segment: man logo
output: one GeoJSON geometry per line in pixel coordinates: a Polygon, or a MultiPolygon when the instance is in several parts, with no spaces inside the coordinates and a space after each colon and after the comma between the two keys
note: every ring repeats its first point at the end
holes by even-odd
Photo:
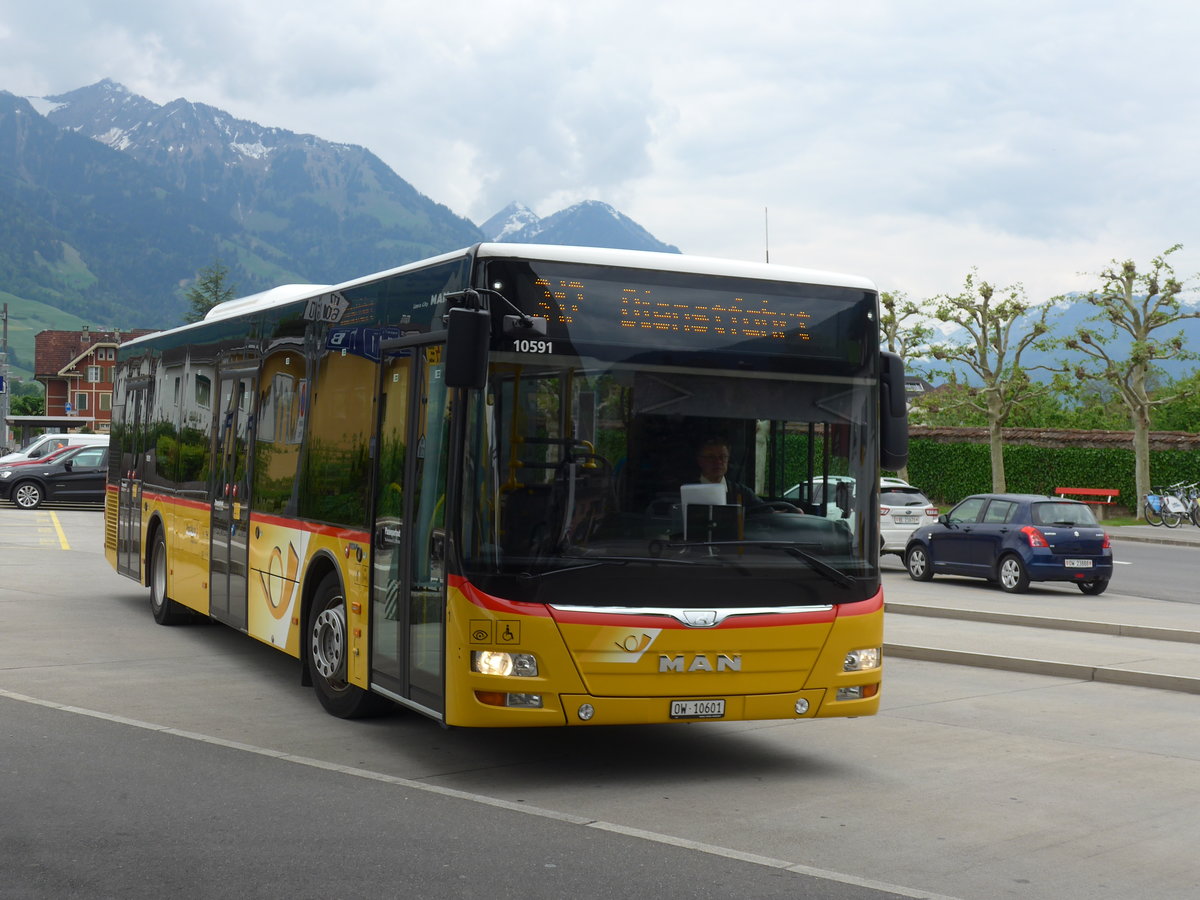
{"type": "Polygon", "coordinates": [[[741,671],[742,659],[740,654],[731,655],[715,654],[715,660],[704,654],[696,654],[689,663],[685,655],[679,655],[672,657],[665,655],[660,655],[659,666],[659,673],[672,672],[682,673],[709,672],[741,671]]]}

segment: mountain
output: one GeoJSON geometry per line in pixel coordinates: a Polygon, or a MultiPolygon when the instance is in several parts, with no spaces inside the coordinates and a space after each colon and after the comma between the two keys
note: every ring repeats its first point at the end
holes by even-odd
{"type": "Polygon", "coordinates": [[[26,100],[0,90],[0,281],[8,293],[88,318],[95,323],[123,327],[165,323],[180,283],[195,274],[197,260],[210,260],[220,245],[238,232],[237,224],[207,204],[183,195],[128,156],[71,131],[63,131],[38,114],[26,100]]]}
{"type": "Polygon", "coordinates": [[[229,269],[228,285],[242,296],[286,282],[334,283],[473,244],[486,238],[674,251],[605,203],[584,203],[543,219],[516,204],[488,222],[483,230],[416,190],[367,149],[238,119],[213,107],[179,98],[161,106],[107,79],[87,87],[45,98],[20,98],[0,90],[0,285],[13,299],[46,305],[106,327],[164,327],[179,324],[187,307],[182,295],[201,269],[218,260],[229,269]]]}
{"type": "Polygon", "coordinates": [[[133,158],[186,197],[207,204],[215,213],[231,218],[243,231],[248,247],[239,247],[239,260],[252,276],[265,276],[272,284],[279,280],[268,264],[297,271],[307,281],[333,283],[468,245],[482,239],[474,224],[420,193],[367,149],[244,121],[211,106],[179,99],[160,106],[107,79],[87,87],[45,99],[55,104],[45,116],[53,124],[91,138],[133,158]],[[252,256],[259,256],[269,264],[256,263],[252,256]]]}
{"type": "Polygon", "coordinates": [[[489,240],[501,242],[573,245],[679,253],[679,248],[660,241],[631,219],[608,204],[598,201],[585,201],[541,219],[521,203],[513,203],[484,223],[481,229],[489,240]]]}
{"type": "Polygon", "coordinates": [[[528,228],[537,224],[540,220],[538,216],[526,206],[520,203],[513,202],[490,218],[479,227],[486,240],[496,242],[504,242],[528,228]]]}

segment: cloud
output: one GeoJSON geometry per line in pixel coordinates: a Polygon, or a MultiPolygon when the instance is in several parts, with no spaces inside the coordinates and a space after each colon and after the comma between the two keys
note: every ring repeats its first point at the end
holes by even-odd
{"type": "Polygon", "coordinates": [[[716,3],[712,0],[567,4],[542,0],[339,3],[221,0],[198,4],[168,0],[78,4],[69,18],[48,4],[8,3],[0,30],[0,87],[24,94],[57,93],[110,77],[159,103],[183,96],[255,121],[368,147],[421,191],[479,222],[515,199],[544,214],[585,197],[611,202],[661,238],[691,252],[761,260],[765,247],[763,207],[770,207],[771,260],[858,271],[915,294],[953,289],[972,264],[997,282],[1026,281],[1031,295],[1065,290],[1078,271],[1097,271],[1111,257],[1146,259],[1181,240],[1180,273],[1200,268],[1194,212],[1200,190],[1192,150],[1200,129],[1200,70],[1191,62],[1200,27],[1190,3],[1152,0],[1139,4],[1019,0],[952,5],[926,0],[716,3]]]}

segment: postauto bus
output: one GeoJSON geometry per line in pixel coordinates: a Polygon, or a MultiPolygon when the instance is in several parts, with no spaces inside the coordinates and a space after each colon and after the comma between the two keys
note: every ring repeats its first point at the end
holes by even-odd
{"type": "Polygon", "coordinates": [[[878,292],[866,279],[780,266],[651,253],[512,244],[482,244],[334,286],[291,285],[216,306],[203,321],[129,341],[120,347],[105,516],[107,557],[118,571],[149,587],[152,615],[165,626],[208,616],[291,655],[329,713],[356,718],[397,704],[457,726],[532,726],[864,716],[878,710],[883,626],[877,503],[880,465],[901,466],[907,450],[902,366],[879,347],[878,292]],[[701,483],[696,451],[703,444],[728,461],[723,486],[701,483]]]}

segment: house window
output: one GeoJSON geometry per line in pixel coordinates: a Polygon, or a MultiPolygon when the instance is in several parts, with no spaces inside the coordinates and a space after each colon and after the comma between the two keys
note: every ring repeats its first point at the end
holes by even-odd
{"type": "Polygon", "coordinates": [[[82,412],[88,410],[88,401],[89,395],[84,392],[77,392],[75,396],[76,396],[75,410],[78,412],[82,412]]]}
{"type": "Polygon", "coordinates": [[[102,380],[102,374],[101,367],[96,365],[91,365],[87,367],[86,374],[86,380],[90,383],[96,383],[102,380]]]}
{"type": "Polygon", "coordinates": [[[102,411],[111,411],[112,407],[112,392],[106,392],[99,395],[99,409],[102,411]]]}
{"type": "Polygon", "coordinates": [[[211,402],[211,379],[207,376],[197,374],[195,382],[195,399],[198,406],[204,409],[208,409],[211,402]]]}

